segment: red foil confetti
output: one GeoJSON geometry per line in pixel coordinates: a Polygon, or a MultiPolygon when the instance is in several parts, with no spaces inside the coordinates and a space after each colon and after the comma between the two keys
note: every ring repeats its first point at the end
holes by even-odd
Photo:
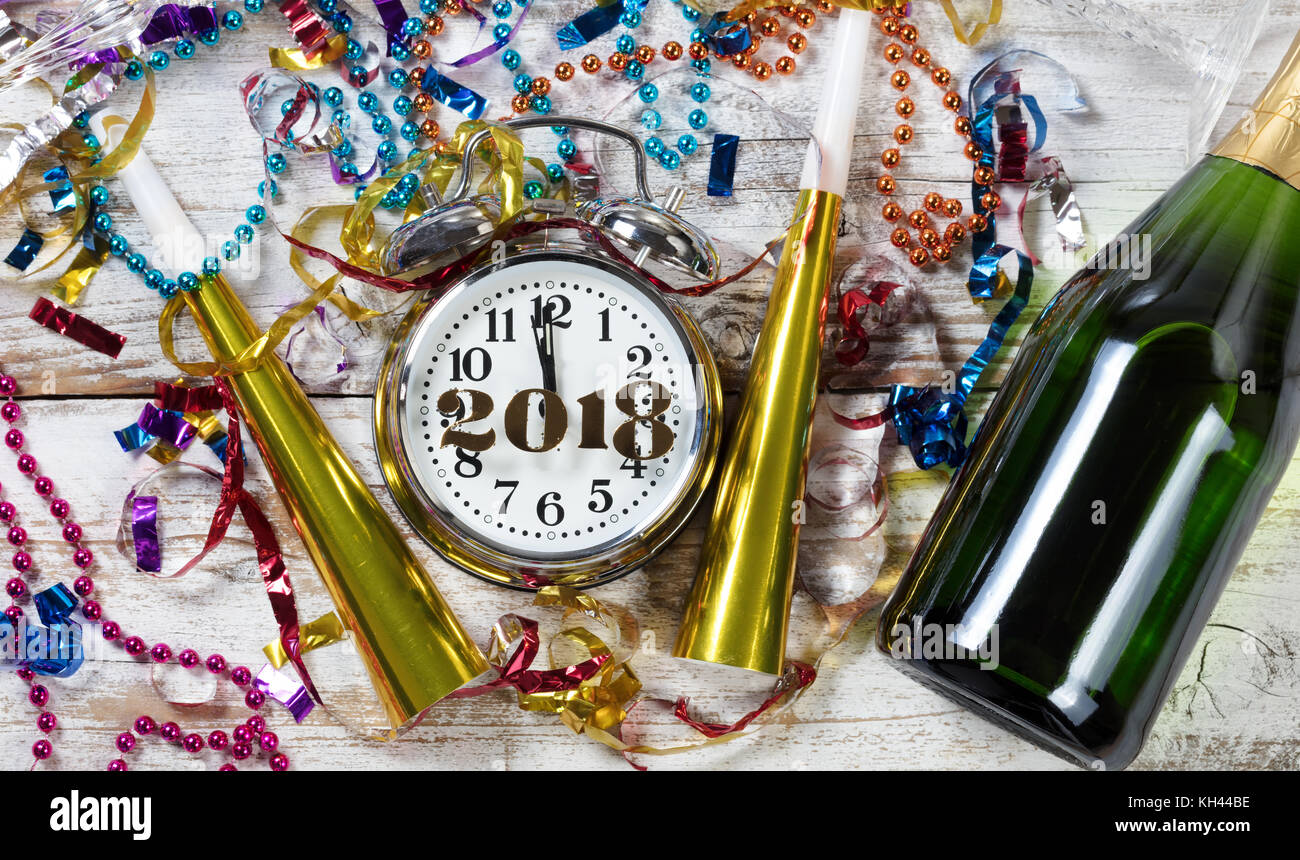
{"type": "Polygon", "coordinates": [[[81,344],[113,358],[117,358],[126,340],[125,336],[110,331],[95,323],[64,308],[59,307],[45,298],[40,297],[30,313],[29,317],[49,329],[65,336],[81,344]]]}
{"type": "Polygon", "coordinates": [[[327,45],[329,30],[318,14],[308,7],[306,0],[288,0],[280,4],[280,11],[288,21],[290,29],[303,51],[304,57],[310,60],[327,45]]]}

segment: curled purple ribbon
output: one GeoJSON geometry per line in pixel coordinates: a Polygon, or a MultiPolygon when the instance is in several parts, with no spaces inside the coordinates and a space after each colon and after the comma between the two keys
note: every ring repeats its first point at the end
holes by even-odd
{"type": "Polygon", "coordinates": [[[137,496],[132,501],[132,532],[137,568],[147,572],[157,573],[161,571],[161,552],[157,529],[158,496],[137,496]]]}
{"type": "MultiPolygon", "coordinates": [[[[509,44],[516,35],[520,27],[528,16],[533,0],[526,0],[523,4],[518,18],[505,36],[480,49],[471,52],[449,64],[452,68],[460,68],[472,65],[496,53],[509,44]]],[[[479,27],[481,32],[486,23],[486,19],[471,6],[463,7],[479,19],[479,27]]]]}
{"type": "Polygon", "coordinates": [[[403,25],[408,16],[400,0],[374,0],[374,4],[387,34],[387,55],[392,56],[392,48],[394,44],[400,44],[403,40],[403,25]]]}

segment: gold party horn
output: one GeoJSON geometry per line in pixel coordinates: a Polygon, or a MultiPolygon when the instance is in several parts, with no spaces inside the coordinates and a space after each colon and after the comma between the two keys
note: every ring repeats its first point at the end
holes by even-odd
{"type": "MultiPolygon", "coordinates": [[[[486,660],[434,586],[430,578],[341,449],[282,360],[273,353],[253,370],[228,377],[240,411],[296,528],[343,621],[353,634],[392,729],[400,728],[453,691],[489,669],[486,660]]],[[[183,268],[183,261],[202,254],[203,241],[165,185],[143,149],[117,174],[153,237],[161,259],[170,268],[183,268]]],[[[262,334],[223,276],[204,279],[201,290],[182,293],[215,359],[229,362],[262,334]]],[[[99,116],[91,124],[109,149],[114,145],[99,116]]]]}
{"type": "Polygon", "coordinates": [[[698,570],[673,650],[673,656],[735,666],[777,676],[782,670],[796,562],[812,418],[816,399],[829,287],[843,196],[846,188],[871,13],[842,8],[792,227],[781,257],[723,468],[698,570]]]}

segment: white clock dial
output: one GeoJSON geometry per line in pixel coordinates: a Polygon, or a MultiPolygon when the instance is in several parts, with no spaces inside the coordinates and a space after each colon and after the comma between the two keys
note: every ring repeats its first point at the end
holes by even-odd
{"type": "Polygon", "coordinates": [[[409,334],[400,399],[401,440],[410,471],[423,493],[459,533],[511,558],[542,563],[596,555],[632,538],[680,502],[702,453],[705,413],[701,364],[683,325],[663,299],[617,266],[573,253],[517,256],[498,267],[478,271],[437,301],[409,334]]]}

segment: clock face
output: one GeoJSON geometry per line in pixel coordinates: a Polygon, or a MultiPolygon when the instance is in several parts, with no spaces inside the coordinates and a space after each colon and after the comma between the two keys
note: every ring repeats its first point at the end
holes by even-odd
{"type": "Polygon", "coordinates": [[[620,544],[639,540],[688,496],[698,500],[701,458],[714,454],[705,437],[715,420],[707,404],[712,360],[702,359],[682,322],[656,290],[627,270],[598,258],[555,251],[519,254],[498,266],[479,270],[426,309],[407,337],[396,409],[405,471],[451,531],[537,572],[592,557],[609,556],[620,544]]]}

